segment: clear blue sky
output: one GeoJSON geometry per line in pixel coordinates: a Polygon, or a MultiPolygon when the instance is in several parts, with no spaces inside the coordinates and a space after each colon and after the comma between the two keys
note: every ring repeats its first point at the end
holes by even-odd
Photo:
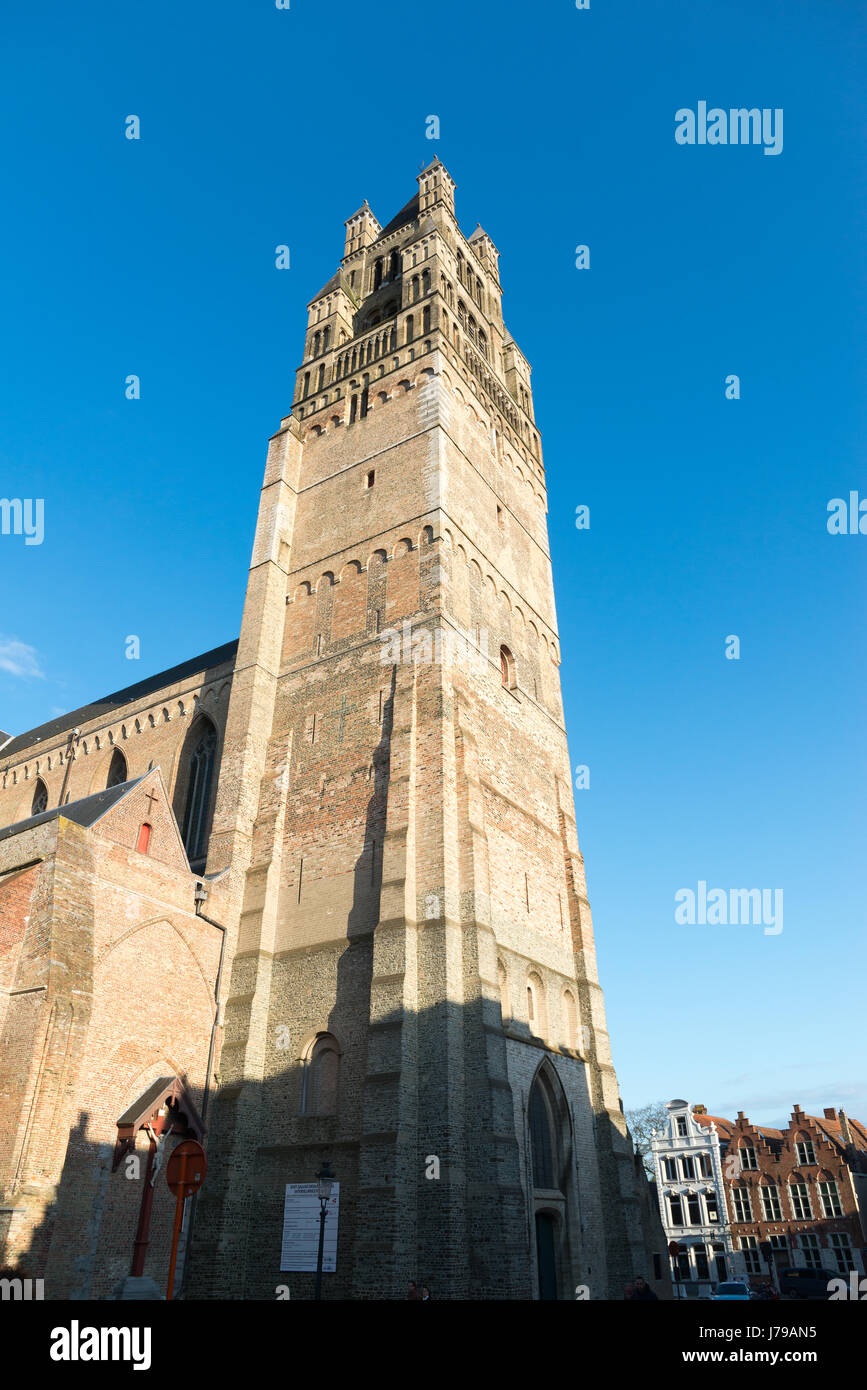
{"type": "Polygon", "coordinates": [[[842,1104],[865,1120],[865,536],[828,536],[827,501],[866,487],[864,410],[865,6],[852,0],[637,3],[594,0],[584,13],[569,0],[415,6],[293,0],[289,12],[268,3],[15,4],[4,10],[0,72],[3,160],[0,496],[45,499],[44,544],[0,536],[0,727],[14,733],[237,635],[267,438],[288,410],[309,299],[337,267],[345,220],[366,196],[383,224],[413,194],[419,165],[439,154],[457,181],[457,210],[467,233],[480,220],[500,250],[507,324],[531,362],[547,472],[571,760],[591,766],[591,787],[575,794],[616,1063],[626,1107],[677,1095],[772,1124],[791,1108],[842,1104]],[[784,151],[675,144],[675,111],[698,105],[784,109],[784,151]],[[784,889],[784,928],[677,926],[673,894],[702,880],[711,887],[784,889]],[[141,401],[123,399],[128,373],[142,378],[141,401]],[[274,269],[274,247],[291,246],[291,270],[274,269]],[[141,661],[124,659],[126,635],[141,637],[141,661]],[[590,531],[574,529],[576,505],[591,506],[590,531]],[[141,117],[141,141],[123,138],[128,114],[141,117]],[[591,246],[590,270],[574,268],[576,244],[591,246]],[[724,399],[727,374],[741,377],[741,400],[724,399]],[[741,637],[741,660],[724,659],[727,635],[741,637]],[[427,115],[440,116],[441,140],[424,139],[427,115]]]}

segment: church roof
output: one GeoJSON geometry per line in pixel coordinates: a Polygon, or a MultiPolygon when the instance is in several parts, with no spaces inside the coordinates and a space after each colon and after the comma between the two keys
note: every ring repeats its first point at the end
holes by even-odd
{"type": "Polygon", "coordinates": [[[339,288],[340,288],[340,274],[338,270],[313,298],[310,302],[312,304],[319,299],[339,288]]]}
{"type": "Polygon", "coordinates": [[[65,731],[73,729],[99,717],[104,716],[149,694],[176,683],[206,669],[219,666],[231,660],[237,651],[238,643],[237,639],[141,681],[131,686],[100,698],[88,705],[79,708],[13,738],[0,749],[0,762],[21,751],[54,738],[65,731]]]}
{"type": "Polygon", "coordinates": [[[383,238],[418,218],[420,209],[420,198],[418,192],[410,200],[381,231],[378,240],[383,238]]]}
{"type": "Polygon", "coordinates": [[[0,842],[24,831],[49,822],[62,816],[86,828],[92,826],[148,776],[147,772],[140,777],[66,804],[56,807],[0,829],[0,842]]]}

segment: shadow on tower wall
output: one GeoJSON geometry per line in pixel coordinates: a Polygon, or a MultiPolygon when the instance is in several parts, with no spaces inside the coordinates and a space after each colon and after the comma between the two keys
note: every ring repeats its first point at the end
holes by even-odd
{"type": "MultiPolygon", "coordinates": [[[[437,980],[433,1007],[407,1010],[400,996],[406,928],[380,923],[395,684],[394,670],[378,742],[344,941],[335,945],[333,1001],[320,1026],[340,1043],[336,1114],[303,1114],[304,1059],[284,1052],[266,1055],[267,1078],[221,1088],[214,1097],[207,1140],[208,1174],[200,1199],[182,1290],[184,1298],[274,1300],[287,1287],[292,1299],[314,1297],[314,1273],[280,1268],[286,1183],[311,1182],[327,1160],[341,1186],[336,1273],[324,1275],[324,1298],[404,1299],[409,1279],[428,1284],[436,1299],[574,1299],[574,1284],[585,1283],[592,1298],[621,1297],[623,1285],[640,1272],[653,1283],[653,1270],[635,1263],[626,1228],[641,1217],[637,1204],[627,1211],[621,1196],[621,1170],[633,1160],[609,1115],[597,1115],[590,1149],[585,1150],[573,1112],[580,1106],[585,1134],[592,1111],[586,1067],[573,1057],[573,1097],[554,1145],[565,1155],[557,1179],[564,1191],[551,1202],[557,1247],[543,1278],[529,1160],[526,1104],[515,1106],[506,1066],[507,1036],[526,1045],[529,1072],[551,1052],[513,1019],[504,1027],[498,998],[482,997],[473,931],[465,933],[463,970],[478,986],[464,1004],[449,999],[437,980]],[[609,1228],[606,1271],[594,1266],[581,1241],[581,1216],[599,1201],[609,1228]]],[[[113,1146],[87,1139],[88,1113],[82,1111],[69,1136],[60,1183],[25,1247],[12,1246],[18,1276],[44,1279],[46,1299],[105,1299],[130,1270],[145,1169],[142,1154],[137,1176],[128,1176],[124,1163],[112,1173],[113,1146]]],[[[163,1172],[157,1175],[150,1241],[144,1272],[165,1288],[174,1204],[163,1172]]],[[[306,981],[311,953],[295,951],[275,959],[269,1032],[306,981]]],[[[445,926],[426,922],[417,942],[419,971],[441,969],[445,926]]],[[[229,997],[244,995],[247,965],[235,962],[229,997]]]]}

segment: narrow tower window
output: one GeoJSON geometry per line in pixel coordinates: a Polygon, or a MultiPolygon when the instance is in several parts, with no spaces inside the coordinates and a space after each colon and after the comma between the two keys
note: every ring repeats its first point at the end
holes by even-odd
{"type": "Polygon", "coordinates": [[[206,844],[207,823],[216,749],[216,730],[209,721],[203,719],[189,759],[186,800],[182,828],[182,838],[191,863],[204,857],[206,844]]]}
{"type": "Polygon", "coordinates": [[[516,681],[515,662],[510,650],[504,644],[500,649],[500,660],[501,678],[503,686],[507,689],[511,690],[515,688],[516,681]]]}
{"type": "Polygon", "coordinates": [[[46,784],[39,777],[34,791],[31,808],[31,816],[39,815],[47,810],[48,793],[46,784]]]}

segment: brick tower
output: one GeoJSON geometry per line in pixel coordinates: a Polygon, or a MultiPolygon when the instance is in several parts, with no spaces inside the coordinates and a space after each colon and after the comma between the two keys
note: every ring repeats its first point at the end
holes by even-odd
{"type": "Polygon", "coordinates": [[[341,1185],[337,1270],[325,1276],[325,1297],[402,1297],[411,1277],[430,1284],[436,1298],[567,1298],[582,1281],[596,1298],[618,1294],[633,1273],[648,1273],[646,1200],[624,1124],[610,1054],[575,819],[558,669],[559,657],[540,438],[534,419],[529,365],[503,323],[497,249],[480,226],[467,240],[455,220],[453,179],[437,159],[418,177],[419,193],[383,228],[366,203],[348,220],[341,268],[313,299],[291,413],[270,442],[207,865],[211,899],[224,902],[231,969],[209,1144],[209,1179],[199,1201],[190,1282],[191,1294],[270,1299],[284,1282],[294,1298],[311,1295],[313,1275],[279,1270],[285,1185],[311,1181],[327,1159],[341,1185]]]}

